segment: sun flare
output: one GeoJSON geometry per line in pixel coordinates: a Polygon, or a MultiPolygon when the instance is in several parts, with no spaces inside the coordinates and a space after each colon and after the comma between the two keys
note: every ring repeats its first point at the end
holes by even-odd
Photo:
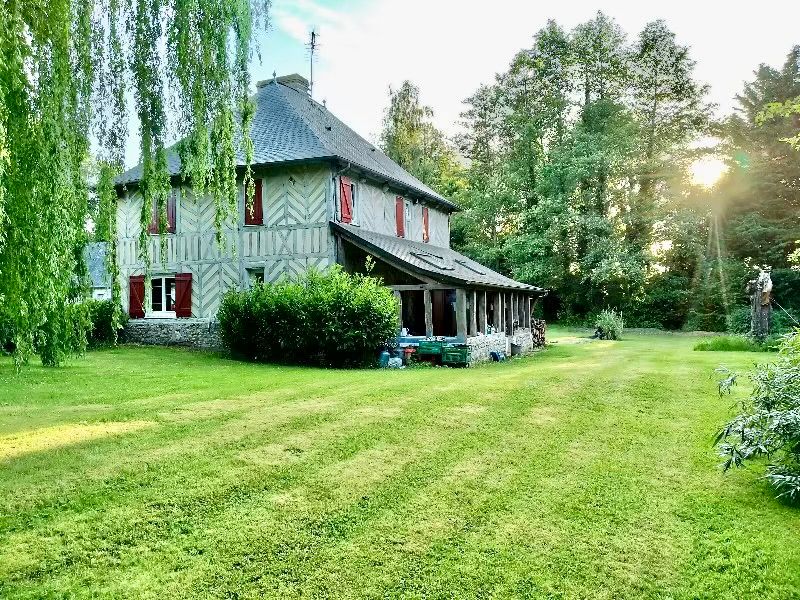
{"type": "Polygon", "coordinates": [[[707,188],[712,188],[729,169],[727,164],[719,158],[707,156],[694,161],[690,166],[691,179],[693,184],[707,188]]]}

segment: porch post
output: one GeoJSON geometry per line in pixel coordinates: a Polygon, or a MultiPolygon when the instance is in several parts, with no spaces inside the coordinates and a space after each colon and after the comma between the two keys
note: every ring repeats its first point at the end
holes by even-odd
{"type": "Polygon", "coordinates": [[[500,292],[493,292],[494,299],[493,300],[494,306],[493,317],[493,321],[492,325],[496,333],[500,331],[502,310],[502,296],[500,292]]]}
{"type": "Polygon", "coordinates": [[[477,293],[477,332],[486,334],[487,316],[486,310],[487,308],[487,298],[486,291],[482,291],[477,293]]]}
{"type": "Polygon", "coordinates": [[[402,313],[402,297],[401,292],[395,290],[394,295],[397,301],[398,323],[398,334],[402,330],[403,326],[402,313]]]}
{"type": "Polygon", "coordinates": [[[432,304],[431,291],[428,289],[423,290],[424,302],[425,329],[427,337],[432,337],[433,333],[432,312],[432,304]]]}
{"type": "Polygon", "coordinates": [[[525,325],[526,328],[531,329],[531,323],[530,316],[531,318],[530,307],[530,296],[526,295],[524,298],[525,325]]]}
{"type": "Polygon", "coordinates": [[[505,327],[506,335],[513,335],[513,312],[512,295],[507,291],[504,298],[505,312],[505,327]]]}
{"type": "Polygon", "coordinates": [[[477,294],[475,290],[471,290],[470,293],[470,300],[469,323],[468,335],[473,336],[477,335],[478,313],[477,298],[477,294]]]}
{"type": "Polygon", "coordinates": [[[456,330],[457,338],[462,342],[466,341],[467,335],[467,299],[466,290],[459,288],[456,291],[456,330]]]}

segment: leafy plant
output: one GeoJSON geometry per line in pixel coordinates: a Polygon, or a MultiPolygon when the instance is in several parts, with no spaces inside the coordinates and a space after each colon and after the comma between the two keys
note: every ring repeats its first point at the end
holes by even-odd
{"type": "Polygon", "coordinates": [[[617,340],[621,338],[624,327],[624,323],[622,314],[613,309],[604,309],[598,316],[595,322],[595,326],[597,329],[597,333],[600,339],[617,340]]]}
{"type": "MultiPolygon", "coordinates": [[[[778,359],[774,362],[757,366],[751,378],[754,386],[750,396],[740,404],[741,413],[721,429],[715,441],[724,460],[723,467],[726,472],[729,468],[742,466],[748,460],[764,457],[769,460],[765,477],[775,489],[779,498],[784,498],[794,503],[800,502],[800,329],[784,337],[780,346],[778,359]]],[[[720,385],[720,393],[729,392],[736,380],[736,376],[724,370],[726,377],[720,385]]]]}
{"type": "Polygon", "coordinates": [[[718,336],[702,340],[695,345],[693,349],[696,351],[734,351],[755,352],[766,351],[768,347],[759,343],[748,337],[743,335],[729,335],[727,336],[718,336]]]}
{"type": "Polygon", "coordinates": [[[88,348],[95,348],[108,345],[116,345],[119,333],[124,327],[127,318],[118,303],[111,300],[87,300],[86,304],[90,323],[90,327],[87,333],[88,348]]]}
{"type": "Polygon", "coordinates": [[[398,324],[397,304],[393,294],[379,279],[366,275],[344,273],[338,266],[323,274],[312,269],[294,280],[283,280],[277,283],[260,285],[246,291],[228,293],[223,299],[219,314],[220,328],[223,343],[233,354],[256,361],[340,367],[353,367],[374,364],[378,350],[396,336],[398,324]]]}

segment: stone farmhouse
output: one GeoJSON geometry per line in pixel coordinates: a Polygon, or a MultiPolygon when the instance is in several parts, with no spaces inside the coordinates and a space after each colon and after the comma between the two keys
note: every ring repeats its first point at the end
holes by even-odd
{"type": "Polygon", "coordinates": [[[157,226],[151,222],[149,239],[150,285],[145,284],[145,266],[138,257],[142,197],[137,186],[143,172],[139,165],[118,176],[118,262],[123,301],[130,316],[127,339],[144,343],[216,345],[215,318],[223,293],[262,281],[272,282],[312,267],[322,269],[337,263],[352,272],[364,270],[368,256],[374,261],[373,273],[382,277],[400,301],[400,342],[412,344],[425,337],[438,336],[472,345],[473,360],[487,359],[490,351],[523,351],[543,342],[545,324],[532,318],[534,303],[547,291],[506,277],[450,249],[450,217],[459,207],[416,179],[309,96],[307,80],[296,74],[257,83],[256,112],[251,134],[255,147],[253,168],[256,180],[253,210],[246,210],[240,178],[239,222],[224,225],[224,249],[217,243],[212,200],[193,196],[190,182],[183,181],[178,153],[171,152],[167,158],[172,180],[164,257],[157,226]]]}

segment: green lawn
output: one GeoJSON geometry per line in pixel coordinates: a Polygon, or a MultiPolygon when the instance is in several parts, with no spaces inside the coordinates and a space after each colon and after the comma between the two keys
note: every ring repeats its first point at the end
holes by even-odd
{"type": "Polygon", "coordinates": [[[717,398],[712,368],[721,363],[743,370],[769,354],[692,352],[696,337],[631,335],[621,342],[577,343],[562,331],[560,342],[534,357],[465,370],[330,371],[237,363],[208,354],[168,349],[124,348],[93,353],[55,371],[32,366],[16,377],[7,359],[0,359],[0,598],[84,597],[233,598],[279,597],[752,598],[800,598],[800,510],[776,502],[755,468],[722,475],[711,441],[736,398],[717,398]]]}

